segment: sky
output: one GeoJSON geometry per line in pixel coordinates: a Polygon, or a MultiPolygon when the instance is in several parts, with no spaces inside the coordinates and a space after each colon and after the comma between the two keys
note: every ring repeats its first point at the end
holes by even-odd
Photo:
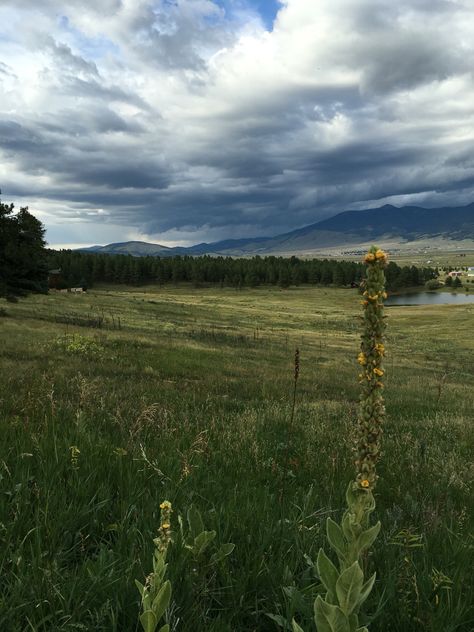
{"type": "Polygon", "coordinates": [[[50,246],[73,247],[137,239],[170,245],[188,245],[205,241],[276,234],[310,224],[345,210],[408,204],[430,207],[468,204],[474,202],[474,0],[170,0],[0,0],[0,186],[3,201],[27,206],[45,225],[50,246]]]}

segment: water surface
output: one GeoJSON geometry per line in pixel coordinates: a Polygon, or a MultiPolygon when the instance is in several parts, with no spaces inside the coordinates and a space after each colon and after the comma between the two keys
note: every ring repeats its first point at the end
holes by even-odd
{"type": "Polygon", "coordinates": [[[474,293],[468,294],[460,293],[434,292],[425,291],[419,292],[389,296],[385,303],[386,306],[400,306],[423,305],[431,305],[450,304],[455,305],[470,304],[474,303],[474,293]]]}

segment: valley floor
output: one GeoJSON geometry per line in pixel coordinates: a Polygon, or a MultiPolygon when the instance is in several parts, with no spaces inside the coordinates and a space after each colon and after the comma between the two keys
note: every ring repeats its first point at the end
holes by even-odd
{"type": "MultiPolygon", "coordinates": [[[[325,288],[255,289],[124,288],[109,287],[78,294],[51,294],[0,305],[7,312],[0,320],[0,629],[10,632],[71,630],[138,631],[139,596],[133,581],[148,575],[162,499],[173,502],[172,526],[176,541],[170,551],[168,572],[173,584],[171,628],[183,632],[271,632],[294,616],[306,631],[310,631],[313,599],[320,587],[312,565],[320,546],[325,544],[324,525],[328,515],[341,516],[346,485],[352,476],[352,437],[358,398],[359,296],[355,290],[325,288]],[[193,504],[201,510],[206,528],[217,530],[216,543],[234,542],[235,551],[221,563],[212,566],[208,557],[193,561],[179,545],[179,517],[193,504]],[[291,423],[294,349],[299,348],[301,356],[295,415],[291,423]]],[[[366,564],[377,572],[377,583],[365,610],[373,619],[370,632],[467,632],[474,629],[473,527],[474,369],[473,305],[453,306],[391,307],[388,313],[386,373],[387,419],[377,495],[377,517],[383,522],[382,532],[366,564]]]]}

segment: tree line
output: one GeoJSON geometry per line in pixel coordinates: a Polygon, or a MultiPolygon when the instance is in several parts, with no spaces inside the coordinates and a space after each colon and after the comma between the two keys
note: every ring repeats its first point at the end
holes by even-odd
{"type": "MultiPolygon", "coordinates": [[[[218,256],[178,256],[162,258],[149,256],[139,257],[124,255],[102,254],[63,250],[49,252],[50,267],[61,271],[53,282],[58,288],[79,286],[90,287],[98,283],[137,285],[155,284],[159,285],[189,283],[197,287],[204,285],[216,285],[239,288],[266,285],[285,287],[306,284],[344,286],[358,286],[364,275],[363,263],[325,259],[302,259],[297,257],[255,256],[251,258],[237,258],[218,256]]],[[[437,277],[437,270],[432,268],[418,268],[414,266],[400,266],[391,261],[386,268],[387,284],[389,290],[421,286],[429,280],[437,277]]]]}
{"type": "MultiPolygon", "coordinates": [[[[328,259],[302,259],[297,257],[255,256],[251,258],[214,257],[207,255],[198,257],[180,256],[166,258],[90,253],[67,250],[46,250],[43,224],[24,207],[15,213],[14,205],[0,203],[0,296],[12,300],[32,292],[46,293],[48,288],[91,287],[95,284],[157,285],[189,283],[196,287],[204,285],[216,285],[232,287],[255,287],[263,285],[286,287],[305,284],[345,287],[358,286],[364,275],[363,263],[328,259]]],[[[421,286],[438,276],[438,270],[433,268],[401,267],[392,261],[386,268],[387,288],[391,290],[421,286]]]]}

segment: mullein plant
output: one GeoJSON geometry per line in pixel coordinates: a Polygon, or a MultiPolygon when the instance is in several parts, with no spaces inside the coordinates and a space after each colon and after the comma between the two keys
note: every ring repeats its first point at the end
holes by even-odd
{"type": "MultiPolygon", "coordinates": [[[[340,525],[329,517],[327,521],[327,540],[339,560],[336,566],[321,548],[316,563],[318,575],[326,591],[324,595],[316,598],[314,605],[314,616],[317,632],[368,632],[368,628],[360,624],[359,617],[360,608],[369,595],[375,582],[376,574],[366,579],[364,575],[364,559],[380,530],[380,521],[371,526],[369,517],[375,508],[374,490],[377,478],[376,466],[380,453],[380,442],[385,411],[382,392],[384,375],[383,361],[384,353],[384,334],[385,324],[383,312],[383,302],[386,297],[384,268],[387,262],[387,254],[373,245],[364,258],[367,270],[362,303],[363,307],[363,332],[361,338],[361,350],[357,359],[361,369],[359,376],[362,389],[359,408],[356,441],[355,480],[351,481],[346,492],[347,507],[340,525]]],[[[292,626],[293,632],[303,632],[302,628],[293,619],[292,626]]]]}
{"type": "MultiPolygon", "coordinates": [[[[153,558],[153,572],[148,576],[144,586],[140,582],[134,581],[142,597],[141,606],[142,612],[140,619],[144,632],[155,632],[171,600],[171,584],[169,580],[164,580],[167,568],[166,558],[168,549],[171,542],[171,519],[172,507],[170,501],[165,501],[160,504],[161,514],[160,527],[158,531],[158,537],[153,540],[155,547],[153,558]]],[[[170,626],[166,624],[160,627],[158,632],[169,632],[170,626]]]]}

